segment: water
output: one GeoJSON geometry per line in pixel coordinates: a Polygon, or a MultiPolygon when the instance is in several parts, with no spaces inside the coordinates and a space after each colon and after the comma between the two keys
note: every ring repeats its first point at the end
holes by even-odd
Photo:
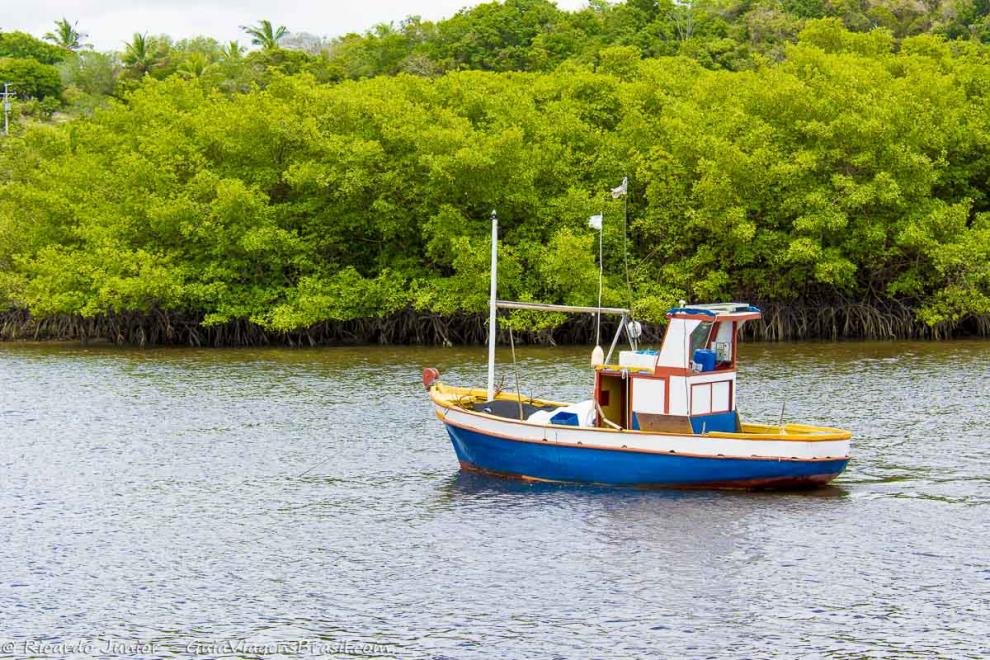
{"type": "MultiPolygon", "coordinates": [[[[786,419],[847,427],[855,432],[853,462],[834,487],[799,494],[648,491],[527,484],[459,473],[452,449],[418,382],[422,365],[437,366],[448,383],[483,385],[483,351],[383,348],[291,350],[127,350],[108,347],[0,345],[0,644],[67,643],[82,639],[155,644],[139,655],[224,655],[208,643],[292,640],[387,644],[399,657],[758,657],[774,655],[878,656],[905,653],[977,657],[990,655],[990,343],[744,345],[739,394],[741,412],[753,421],[775,421],[786,398],[786,419]]],[[[587,396],[589,349],[523,349],[520,364],[524,393],[575,399],[587,396]]]]}

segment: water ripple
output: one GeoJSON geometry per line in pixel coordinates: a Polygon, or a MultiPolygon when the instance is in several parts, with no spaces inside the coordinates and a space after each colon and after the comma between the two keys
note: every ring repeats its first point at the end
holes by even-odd
{"type": "MultiPolygon", "coordinates": [[[[739,395],[747,419],[775,422],[784,403],[786,419],[848,427],[856,433],[851,469],[829,489],[784,494],[650,491],[522,483],[460,473],[443,431],[432,417],[417,378],[422,365],[437,366],[450,382],[482,383],[483,351],[386,348],[306,350],[138,350],[43,345],[0,345],[0,638],[50,640],[108,636],[180,646],[192,639],[367,641],[392,644],[402,657],[780,657],[988,656],[986,622],[990,617],[990,535],[986,515],[990,461],[985,425],[990,416],[990,347],[986,342],[745,345],[739,395]]],[[[522,389],[583,399],[590,389],[586,349],[521,349],[522,389]]]]}

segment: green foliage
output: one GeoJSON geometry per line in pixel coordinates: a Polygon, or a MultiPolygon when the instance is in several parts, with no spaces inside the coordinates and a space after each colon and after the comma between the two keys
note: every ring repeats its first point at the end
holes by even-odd
{"type": "Polygon", "coordinates": [[[43,64],[52,65],[62,61],[68,55],[67,51],[55,45],[48,44],[24,32],[12,31],[14,32],[0,32],[0,57],[6,58],[30,59],[43,64]]]}
{"type": "Polygon", "coordinates": [[[13,90],[20,98],[27,98],[44,99],[48,97],[58,98],[62,90],[62,83],[57,69],[53,66],[30,59],[3,57],[0,61],[0,81],[10,83],[13,90]]]}
{"type": "Polygon", "coordinates": [[[65,87],[72,87],[85,94],[95,96],[108,96],[114,94],[119,65],[114,56],[110,54],[91,51],[80,51],[57,66],[65,87]]]}
{"type": "Polygon", "coordinates": [[[785,45],[796,42],[804,29],[803,39],[832,52],[876,53],[889,51],[898,40],[925,33],[990,42],[990,6],[986,0],[947,0],[925,3],[896,0],[671,0],[632,0],[616,3],[592,2],[588,8],[573,12],[561,11],[549,0],[509,0],[478,4],[436,24],[411,18],[399,26],[380,25],[362,35],[350,34],[333,42],[329,55],[346,77],[359,78],[407,72],[430,75],[452,70],[549,71],[566,62],[595,63],[606,49],[617,47],[632,49],[640,58],[681,54],[713,69],[746,70],[758,65],[767,58],[777,61],[783,58],[785,45]]]}
{"type": "Polygon", "coordinates": [[[559,21],[561,13],[550,0],[506,0],[502,2],[489,2],[459,13],[438,25],[435,37],[429,44],[428,53],[445,68],[501,71],[527,69],[529,62],[529,49],[538,35],[551,30],[553,25],[559,21]]]}
{"type": "MultiPolygon", "coordinates": [[[[210,325],[244,318],[276,331],[413,309],[440,314],[480,313],[488,301],[489,213],[498,208],[501,229],[500,293],[503,297],[589,305],[598,301],[597,246],[586,217],[605,211],[605,305],[629,305],[621,226],[622,204],[605,193],[630,176],[628,266],[633,303],[641,317],[654,320],[678,300],[746,299],[769,302],[858,300],[907,304],[926,324],[951,324],[990,311],[990,49],[974,40],[953,42],[941,28],[922,35],[896,6],[806,2],[745,4],[631,2],[564,13],[545,0],[514,0],[477,6],[437,25],[414,19],[342,38],[320,55],[275,46],[246,53],[206,38],[178,41],[136,34],[122,58],[125,74],[113,86],[114,57],[82,51],[60,65],[69,103],[112,92],[120,97],[69,123],[28,128],[0,148],[0,304],[25,307],[36,315],[170,311],[202,314],[210,325]]],[[[555,316],[518,314],[514,327],[544,328],[561,321],[555,316]]],[[[48,71],[34,59],[0,59],[0,64],[48,71]]],[[[42,117],[58,97],[58,86],[31,110],[42,117]]]]}
{"type": "Polygon", "coordinates": [[[846,31],[839,20],[834,18],[829,18],[809,22],[799,35],[799,42],[816,46],[829,53],[840,53],[845,52],[863,55],[879,55],[891,52],[894,45],[894,39],[888,31],[881,29],[876,29],[863,34],[846,31]]]}
{"type": "Polygon", "coordinates": [[[260,47],[264,50],[273,50],[278,49],[280,40],[287,34],[287,30],[285,26],[274,27],[269,20],[260,20],[256,26],[241,26],[241,28],[247,35],[251,37],[251,43],[260,47]]]}
{"type": "Polygon", "coordinates": [[[77,23],[71,23],[64,17],[55,21],[55,30],[49,32],[44,35],[44,39],[65,50],[72,51],[78,50],[82,47],[81,40],[88,35],[78,32],[77,23]]]}
{"type": "Polygon", "coordinates": [[[163,69],[167,66],[170,47],[168,38],[152,36],[140,33],[134,33],[130,42],[126,43],[121,58],[126,74],[133,78],[139,78],[163,69]]]}

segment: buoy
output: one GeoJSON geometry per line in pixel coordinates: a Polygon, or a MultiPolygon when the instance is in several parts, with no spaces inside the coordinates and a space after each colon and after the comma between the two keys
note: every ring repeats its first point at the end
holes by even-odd
{"type": "Polygon", "coordinates": [[[604,352],[601,346],[596,346],[592,353],[591,362],[592,366],[596,366],[603,365],[605,359],[604,352]]]}

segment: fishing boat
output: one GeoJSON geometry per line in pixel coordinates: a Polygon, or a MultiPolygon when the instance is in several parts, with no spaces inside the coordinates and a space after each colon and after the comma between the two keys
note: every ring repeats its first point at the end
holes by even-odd
{"type": "Polygon", "coordinates": [[[744,303],[683,304],[667,311],[668,327],[658,348],[640,348],[641,327],[628,309],[550,305],[497,300],[497,218],[493,215],[487,390],[443,384],[436,369],[425,368],[422,376],[436,415],[446,428],[462,469],[495,475],[537,481],[649,487],[771,489],[811,487],[827,484],[847,468],[852,434],[846,430],[802,424],[758,424],[742,422],[737,410],[737,364],[740,330],[745,323],[761,318],[760,309],[744,303]],[[592,399],[574,403],[524,398],[520,392],[496,391],[494,376],[497,309],[511,309],[620,316],[620,322],[606,357],[598,346],[592,360],[594,381],[592,399]],[[613,359],[623,332],[630,345],[613,359]]]}

